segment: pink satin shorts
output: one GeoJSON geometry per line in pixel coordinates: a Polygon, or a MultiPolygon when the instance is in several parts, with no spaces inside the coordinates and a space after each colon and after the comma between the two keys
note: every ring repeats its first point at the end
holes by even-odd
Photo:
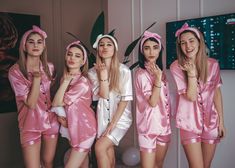
{"type": "Polygon", "coordinates": [[[187,144],[199,142],[202,142],[210,144],[215,144],[220,142],[220,139],[218,135],[218,129],[216,129],[218,128],[214,129],[208,132],[204,131],[203,130],[201,134],[198,134],[181,129],[180,130],[181,143],[184,145],[187,144]]]}
{"type": "Polygon", "coordinates": [[[156,146],[159,145],[163,146],[167,145],[170,141],[170,135],[171,137],[170,133],[169,135],[160,136],[156,135],[138,135],[139,144],[140,148],[140,151],[155,152],[156,152],[156,146]]]}
{"type": "Polygon", "coordinates": [[[44,131],[36,131],[38,132],[32,131],[24,131],[20,132],[20,136],[21,146],[24,147],[35,144],[35,143],[40,142],[42,137],[47,139],[48,138],[57,138],[58,136],[58,130],[59,128],[57,124],[54,124],[54,126],[44,131]]]}

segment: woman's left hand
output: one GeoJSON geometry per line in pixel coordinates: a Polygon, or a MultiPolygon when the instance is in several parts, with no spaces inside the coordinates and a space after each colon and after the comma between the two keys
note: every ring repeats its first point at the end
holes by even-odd
{"type": "Polygon", "coordinates": [[[221,138],[224,138],[226,134],[226,130],[224,126],[224,124],[219,124],[218,130],[218,134],[220,135],[217,135],[221,138]]]}

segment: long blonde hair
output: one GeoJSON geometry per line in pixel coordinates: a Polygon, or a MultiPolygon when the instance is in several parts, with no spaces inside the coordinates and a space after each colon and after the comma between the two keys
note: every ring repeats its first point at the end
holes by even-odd
{"type": "MultiPolygon", "coordinates": [[[[17,63],[19,66],[19,68],[22,73],[25,77],[27,80],[28,78],[27,68],[26,66],[27,56],[27,52],[23,50],[24,46],[23,48],[24,42],[23,44],[23,39],[21,39],[19,50],[19,58],[17,62],[17,63]]],[[[41,60],[44,71],[46,74],[49,80],[53,80],[53,79],[55,75],[55,74],[56,73],[52,74],[51,73],[48,66],[47,57],[47,49],[45,44],[44,49],[40,57],[40,62],[41,60]]],[[[43,39],[44,39],[43,36],[36,32],[33,32],[29,34],[26,40],[27,41],[31,35],[36,34],[40,35],[42,38],[43,39]]]]}
{"type": "MultiPolygon", "coordinates": [[[[109,76],[110,80],[110,84],[109,86],[110,90],[113,90],[117,92],[120,92],[120,87],[119,83],[120,79],[120,73],[119,69],[120,65],[120,60],[119,62],[117,51],[115,47],[114,48],[114,55],[112,57],[110,69],[109,76]]],[[[102,59],[98,53],[99,53],[97,50],[97,54],[96,63],[98,64],[103,63],[102,59]]],[[[109,38],[112,42],[114,46],[113,40],[109,38]]],[[[100,77],[98,73],[98,77],[100,81],[100,77]]],[[[104,37],[107,38],[109,37],[104,37]]],[[[98,48],[97,49],[98,51],[98,48]]]]}
{"type": "MultiPolygon", "coordinates": [[[[198,31],[200,35],[200,40],[195,33],[195,32],[188,30],[186,30],[179,35],[177,39],[176,48],[178,63],[182,66],[186,59],[186,57],[182,50],[180,45],[180,41],[181,35],[188,32],[192,33],[199,42],[199,48],[198,52],[196,56],[196,66],[199,79],[205,83],[206,83],[208,75],[208,54],[207,56],[205,41],[202,33],[198,30],[198,31]]],[[[185,74],[186,76],[186,71],[185,74]]]]}

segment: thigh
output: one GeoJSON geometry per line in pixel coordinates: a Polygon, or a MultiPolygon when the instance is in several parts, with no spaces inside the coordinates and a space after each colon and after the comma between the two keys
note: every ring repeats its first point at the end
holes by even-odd
{"type": "Polygon", "coordinates": [[[109,148],[113,148],[114,144],[110,138],[108,137],[102,137],[98,139],[97,140],[95,146],[102,149],[103,150],[107,151],[107,153],[109,148]]]}
{"type": "Polygon", "coordinates": [[[163,163],[164,160],[168,149],[168,144],[164,144],[166,145],[156,145],[156,159],[157,165],[163,163]]]}
{"type": "Polygon", "coordinates": [[[212,161],[216,150],[216,144],[212,144],[202,143],[202,147],[203,159],[204,166],[205,168],[210,167],[212,161]]]}
{"type": "Polygon", "coordinates": [[[40,141],[32,145],[28,145],[28,146],[22,148],[24,158],[25,166],[27,168],[40,168],[40,153],[41,143],[40,141]]]}
{"type": "Polygon", "coordinates": [[[203,167],[203,157],[202,153],[201,142],[196,142],[194,143],[190,143],[183,145],[184,150],[189,164],[189,167],[193,167],[191,168],[198,167],[203,167]]]}
{"type": "Polygon", "coordinates": [[[53,136],[49,136],[49,137],[45,135],[43,135],[42,140],[42,147],[41,156],[43,161],[48,162],[52,162],[54,158],[57,144],[58,136],[58,135],[53,136]]]}
{"type": "Polygon", "coordinates": [[[88,153],[89,152],[80,152],[72,148],[68,161],[66,164],[65,168],[78,167],[80,167],[85,159],[86,159],[86,157],[88,153]]]}
{"type": "Polygon", "coordinates": [[[155,156],[156,158],[155,152],[142,151],[140,152],[141,162],[141,167],[146,168],[154,168],[155,166],[155,156]]]}

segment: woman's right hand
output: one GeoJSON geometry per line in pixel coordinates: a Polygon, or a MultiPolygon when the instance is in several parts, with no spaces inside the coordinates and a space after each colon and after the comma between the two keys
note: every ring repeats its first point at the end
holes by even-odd
{"type": "Polygon", "coordinates": [[[103,63],[99,63],[101,64],[94,64],[94,66],[96,70],[100,75],[100,79],[103,80],[107,80],[108,78],[108,71],[106,65],[103,63]]]}
{"type": "Polygon", "coordinates": [[[63,127],[68,128],[67,119],[64,117],[58,116],[57,119],[58,121],[63,127]]]}

